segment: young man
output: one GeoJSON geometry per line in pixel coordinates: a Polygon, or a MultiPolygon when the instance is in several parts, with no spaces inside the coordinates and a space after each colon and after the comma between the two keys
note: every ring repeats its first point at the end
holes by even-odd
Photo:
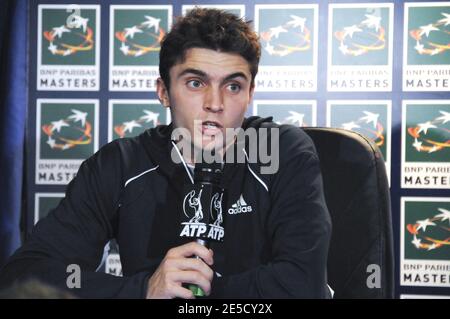
{"type": "Polygon", "coordinates": [[[326,281],[326,265],[331,225],[324,199],[318,159],[311,140],[298,128],[286,125],[279,126],[268,120],[255,117],[243,119],[252,97],[260,54],[260,46],[256,35],[246,23],[231,14],[211,9],[194,9],[175,24],[162,43],[160,58],[160,78],[157,84],[157,93],[164,107],[170,107],[173,124],[149,130],[135,138],[117,140],[107,145],[81,165],[76,178],[69,184],[66,195],[57,208],[37,224],[30,238],[15,254],[0,274],[0,285],[32,276],[61,288],[66,287],[68,265],[75,264],[81,266],[81,286],[70,291],[81,297],[174,298],[194,298],[186,284],[197,284],[208,296],[216,298],[285,298],[294,297],[323,298],[328,296],[326,281]],[[209,250],[198,243],[180,239],[180,213],[183,209],[183,185],[193,183],[194,152],[186,152],[190,147],[197,151],[216,149],[222,158],[238,144],[236,138],[224,138],[227,128],[236,128],[260,130],[269,127],[279,130],[279,169],[271,174],[261,174],[262,163],[245,157],[245,162],[228,161],[224,162],[221,184],[227,191],[227,200],[223,208],[226,232],[224,243],[212,243],[209,250]],[[95,272],[101,259],[104,245],[114,237],[119,245],[124,277],[117,277],[95,272]],[[174,131],[183,129],[195,138],[174,138],[174,131]]]}

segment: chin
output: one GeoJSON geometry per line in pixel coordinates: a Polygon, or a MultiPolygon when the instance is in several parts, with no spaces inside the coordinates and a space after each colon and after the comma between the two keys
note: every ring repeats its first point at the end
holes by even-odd
{"type": "Polygon", "coordinates": [[[201,147],[202,150],[205,151],[212,151],[214,149],[218,150],[219,149],[223,148],[223,144],[221,143],[215,143],[209,140],[210,141],[204,141],[201,147]]]}
{"type": "Polygon", "coordinates": [[[203,152],[211,152],[214,150],[219,150],[223,149],[223,143],[216,143],[211,140],[212,139],[203,139],[201,143],[195,143],[194,146],[197,151],[197,152],[201,150],[203,152]]]}

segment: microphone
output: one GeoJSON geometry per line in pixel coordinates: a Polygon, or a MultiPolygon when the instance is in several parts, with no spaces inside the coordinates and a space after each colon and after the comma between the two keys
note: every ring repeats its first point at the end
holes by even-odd
{"type": "MultiPolygon", "coordinates": [[[[225,190],[219,186],[222,174],[222,167],[221,163],[212,163],[210,164],[201,162],[196,164],[194,170],[194,184],[187,185],[184,192],[183,207],[183,213],[181,217],[181,226],[180,237],[191,239],[208,248],[210,242],[223,242],[225,234],[223,224],[224,220],[224,216],[222,208],[225,202],[225,190]]],[[[196,285],[190,284],[189,288],[195,296],[206,296],[201,288],[196,285]]]]}

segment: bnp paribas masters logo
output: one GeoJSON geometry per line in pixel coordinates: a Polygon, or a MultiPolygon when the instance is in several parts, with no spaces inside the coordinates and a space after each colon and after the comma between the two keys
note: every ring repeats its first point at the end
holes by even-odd
{"type": "Polygon", "coordinates": [[[98,90],[99,32],[99,15],[100,7],[93,5],[39,5],[38,24],[38,89],[47,90],[98,90]]]}
{"type": "MultiPolygon", "coordinates": [[[[142,16],[142,21],[132,26],[125,27],[121,30],[115,32],[115,39],[121,43],[114,47],[119,50],[122,52],[115,55],[115,65],[141,64],[146,65],[151,64],[155,65],[158,61],[157,55],[160,50],[160,44],[167,30],[160,26],[162,18],[157,18],[154,12],[152,16],[139,13],[133,12],[134,15],[142,16]],[[144,56],[148,55],[147,59],[136,59],[136,57],[144,56]]],[[[120,19],[119,18],[121,12],[116,13],[115,27],[119,24],[120,19]]],[[[125,12],[128,13],[121,18],[131,18],[131,12],[125,12]]]]}
{"type": "Polygon", "coordinates": [[[387,64],[388,60],[387,39],[387,31],[389,28],[388,8],[379,8],[369,12],[365,9],[359,8],[353,8],[351,9],[337,9],[334,11],[335,17],[339,17],[339,19],[334,19],[333,29],[335,30],[333,34],[334,38],[333,45],[338,50],[333,50],[333,64],[344,65],[370,65],[387,64]]]}
{"type": "Polygon", "coordinates": [[[391,101],[383,100],[335,100],[327,102],[327,126],[341,128],[358,132],[374,142],[380,150],[385,160],[387,173],[389,178],[390,166],[391,123],[391,101]]]}
{"type": "Polygon", "coordinates": [[[137,136],[146,130],[162,124],[168,124],[170,121],[170,113],[168,108],[164,108],[159,102],[158,100],[109,100],[109,133],[108,137],[109,141],[118,138],[137,136]]]}
{"type": "Polygon", "coordinates": [[[385,91],[391,88],[391,72],[390,67],[392,63],[393,4],[330,4],[329,39],[329,52],[328,60],[330,76],[328,86],[330,90],[343,91],[361,89],[372,91],[385,91]]]}
{"type": "Polygon", "coordinates": [[[110,11],[111,18],[110,33],[110,89],[121,91],[127,90],[136,91],[146,91],[155,89],[155,81],[158,76],[158,71],[160,44],[164,36],[168,31],[171,24],[172,10],[172,6],[146,5],[112,5],[110,11]]]}
{"type": "Polygon", "coordinates": [[[442,100],[417,100],[415,101],[404,101],[403,105],[402,136],[403,137],[402,144],[403,153],[402,160],[402,183],[403,187],[430,188],[450,188],[450,178],[448,173],[450,172],[450,101],[442,100]]]}
{"type": "MultiPolygon", "coordinates": [[[[440,116],[436,116],[435,118],[429,118],[426,122],[419,123],[415,126],[411,126],[407,128],[407,132],[410,137],[414,139],[414,141],[411,145],[414,149],[410,148],[411,153],[418,155],[417,153],[428,154],[436,152],[442,152],[450,148],[450,140],[449,129],[445,127],[445,123],[450,122],[450,113],[445,111],[439,110],[440,116]]],[[[426,160],[427,155],[423,156],[419,155],[414,158],[418,159],[426,160]]],[[[411,154],[407,154],[407,158],[412,158],[411,154]]],[[[441,161],[445,159],[441,157],[441,161]]]]}
{"type": "Polygon", "coordinates": [[[255,27],[259,34],[262,46],[260,69],[256,83],[256,90],[267,91],[313,91],[316,87],[317,21],[317,5],[255,5],[255,27]]]}
{"type": "MultiPolygon", "coordinates": [[[[417,251],[423,251],[438,250],[442,251],[447,250],[447,253],[444,258],[449,258],[450,248],[450,210],[438,206],[431,216],[422,220],[416,220],[406,225],[407,232],[414,238],[410,242],[412,245],[408,245],[408,250],[405,256],[414,256],[417,251]],[[411,248],[414,246],[415,249],[411,248]]],[[[414,257],[418,259],[418,256],[414,257]]],[[[442,257],[442,255],[438,257],[442,257]]]]}
{"type": "Polygon", "coordinates": [[[450,88],[450,84],[448,80],[450,76],[450,2],[425,2],[421,3],[405,3],[404,44],[404,64],[403,68],[404,76],[404,80],[403,84],[404,90],[410,91],[417,90],[426,91],[447,90],[450,88]]]}
{"type": "Polygon", "coordinates": [[[64,11],[51,12],[47,11],[43,13],[45,24],[42,26],[46,29],[42,35],[47,41],[48,47],[44,48],[43,61],[46,64],[93,64],[95,58],[94,49],[94,30],[92,26],[95,25],[95,13],[93,10],[88,11],[84,9],[83,13],[73,14],[68,16],[64,11]],[[66,59],[62,58],[58,60],[57,56],[61,56],[66,57],[71,55],[80,57],[78,60],[75,58],[66,59]],[[58,20],[63,20],[66,17],[65,24],[59,25],[58,20]],[[83,59],[81,59],[82,53],[84,53],[83,59]],[[54,23],[60,26],[53,26],[54,23]],[[89,24],[89,20],[94,21],[89,24]],[[81,14],[85,15],[84,18],[81,14]]]}
{"type": "Polygon", "coordinates": [[[42,130],[46,137],[46,143],[49,147],[43,147],[41,155],[50,157],[53,156],[68,158],[70,158],[69,152],[63,152],[70,149],[80,148],[83,146],[92,145],[92,122],[87,120],[88,112],[84,112],[79,109],[73,108],[70,115],[64,116],[57,120],[51,121],[42,125],[42,130]],[[62,151],[62,153],[54,152],[52,150],[57,150],[62,151]]]}
{"type": "Polygon", "coordinates": [[[64,105],[47,103],[41,105],[41,128],[42,132],[41,147],[41,158],[70,159],[83,159],[94,153],[94,145],[93,140],[95,120],[94,105],[80,104],[73,103],[64,105]]]}
{"type": "Polygon", "coordinates": [[[312,126],[316,126],[316,100],[255,100],[253,104],[253,114],[263,117],[273,116],[273,121],[279,124],[288,124],[301,127],[312,126]]]}
{"type": "Polygon", "coordinates": [[[450,100],[447,104],[437,105],[433,103],[422,104],[410,103],[406,105],[406,130],[405,134],[406,138],[406,150],[405,159],[408,163],[409,161],[420,162],[450,162],[450,100]]]}
{"type": "Polygon", "coordinates": [[[45,100],[38,100],[37,111],[37,145],[36,178],[38,184],[63,184],[69,181],[75,174],[81,161],[92,155],[98,148],[98,100],[57,100],[51,99],[45,100]]]}
{"type": "Polygon", "coordinates": [[[433,8],[410,8],[409,13],[409,23],[408,27],[409,38],[408,45],[413,47],[408,50],[408,63],[413,64],[449,64],[450,52],[450,7],[435,7],[433,8]]]}
{"type": "Polygon", "coordinates": [[[283,65],[306,64],[312,64],[312,30],[306,24],[307,21],[313,21],[313,12],[309,10],[308,14],[302,13],[302,16],[290,14],[288,19],[284,19],[283,15],[276,15],[278,21],[268,20],[264,15],[267,11],[261,11],[260,37],[263,43],[263,63],[270,65],[279,64],[283,65]],[[303,51],[303,55],[308,59],[300,59],[300,56],[303,51]]]}
{"type": "Polygon", "coordinates": [[[449,270],[450,264],[450,199],[443,198],[407,197],[402,199],[402,206],[401,227],[402,241],[401,246],[402,250],[401,257],[401,281],[403,285],[422,286],[450,286],[449,278],[450,274],[449,270]]]}

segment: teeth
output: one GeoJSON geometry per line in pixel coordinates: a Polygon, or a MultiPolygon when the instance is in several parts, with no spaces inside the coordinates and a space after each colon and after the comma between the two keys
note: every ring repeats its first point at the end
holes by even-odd
{"type": "Polygon", "coordinates": [[[205,123],[204,126],[206,126],[208,128],[217,128],[217,125],[213,123],[205,123]]]}

